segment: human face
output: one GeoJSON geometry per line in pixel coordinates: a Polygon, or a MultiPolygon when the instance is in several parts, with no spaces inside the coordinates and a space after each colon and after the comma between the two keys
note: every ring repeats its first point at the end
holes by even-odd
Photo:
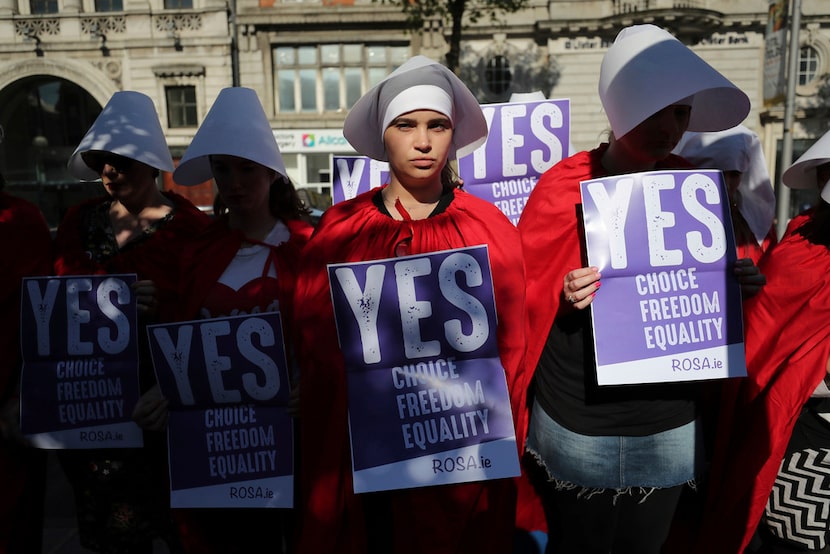
{"type": "Polygon", "coordinates": [[[133,159],[109,152],[99,151],[91,151],[82,153],[82,157],[87,166],[100,175],[108,168],[119,173],[128,173],[135,162],[133,159]]]}
{"type": "Polygon", "coordinates": [[[155,187],[156,169],[141,162],[113,153],[101,151],[90,151],[82,154],[83,159],[87,166],[100,175],[104,187],[113,198],[122,202],[130,203],[142,195],[151,191],[151,187],[155,187]]]}
{"type": "Polygon", "coordinates": [[[742,173],[736,170],[723,171],[723,174],[729,197],[733,205],[736,204],[739,196],[738,190],[741,181],[742,173]]]}
{"type": "Polygon", "coordinates": [[[269,212],[269,198],[270,186],[276,176],[274,171],[256,162],[240,157],[228,155],[212,155],[210,159],[213,176],[222,199],[229,210],[233,214],[244,214],[249,215],[260,211],[269,212]]]}
{"type": "Polygon", "coordinates": [[[452,142],[453,131],[451,122],[446,115],[430,110],[417,110],[402,115],[394,119],[384,132],[384,141],[393,181],[396,180],[405,187],[441,187],[441,173],[447,162],[452,142]]]}
{"type": "Polygon", "coordinates": [[[676,146],[687,129],[690,121],[691,107],[686,105],[673,104],[657,112],[642,122],[632,130],[617,141],[631,162],[637,165],[642,165],[642,169],[650,169],[658,162],[666,158],[676,146]]]}

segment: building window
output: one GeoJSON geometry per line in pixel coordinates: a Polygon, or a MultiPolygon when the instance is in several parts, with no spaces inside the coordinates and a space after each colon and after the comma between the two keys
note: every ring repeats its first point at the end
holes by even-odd
{"type": "Polygon", "coordinates": [[[799,57],[798,80],[798,85],[806,85],[812,82],[816,77],[820,63],[819,55],[817,50],[811,46],[805,46],[800,49],[799,57]]]}
{"type": "Polygon", "coordinates": [[[512,81],[512,75],[508,59],[504,56],[500,55],[496,55],[487,62],[487,66],[485,72],[485,78],[488,88],[492,93],[501,94],[508,90],[512,81]]]}
{"type": "Polygon", "coordinates": [[[119,12],[123,11],[123,0],[95,0],[95,12],[119,12]]]}
{"type": "Polygon", "coordinates": [[[168,127],[173,128],[194,127],[198,126],[196,93],[195,86],[166,86],[165,93],[167,105],[168,127]]]}
{"type": "Polygon", "coordinates": [[[281,46],[275,48],[276,76],[279,112],[314,113],[344,111],[350,109],[363,93],[403,63],[409,56],[409,46],[401,46],[353,44],[323,44],[319,45],[281,46]]]}
{"type": "Polygon", "coordinates": [[[164,0],[164,9],[193,9],[193,0],[164,0]]]}
{"type": "Polygon", "coordinates": [[[30,0],[30,10],[32,15],[51,14],[58,13],[58,5],[57,0],[30,0]]]}

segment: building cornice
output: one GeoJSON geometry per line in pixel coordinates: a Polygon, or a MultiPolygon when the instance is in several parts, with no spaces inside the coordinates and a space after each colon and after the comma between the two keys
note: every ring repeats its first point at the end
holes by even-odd
{"type": "Polygon", "coordinates": [[[665,9],[645,10],[614,15],[599,19],[542,20],[538,25],[541,31],[554,38],[571,38],[589,36],[595,36],[611,42],[622,28],[638,24],[653,24],[670,30],[683,42],[694,43],[714,33],[737,32],[763,32],[766,26],[766,13],[726,15],[714,10],[694,9],[665,9]]]}

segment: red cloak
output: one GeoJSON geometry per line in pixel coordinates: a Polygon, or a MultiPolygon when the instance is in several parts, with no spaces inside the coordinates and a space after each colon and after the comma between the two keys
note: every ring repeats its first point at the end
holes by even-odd
{"type": "MultiPolygon", "coordinates": [[[[223,553],[234,547],[247,551],[257,550],[262,540],[262,532],[273,531],[278,534],[287,523],[281,523],[285,515],[282,510],[242,509],[173,509],[173,512],[186,552],[203,553],[223,553]],[[235,529],[235,535],[227,532],[229,526],[235,529]]],[[[240,230],[228,228],[228,218],[222,217],[212,222],[206,231],[186,245],[182,255],[181,302],[178,317],[181,321],[200,319],[200,311],[211,289],[221,276],[243,245],[250,242],[240,230]]],[[[276,289],[288,358],[292,359],[291,307],[301,252],[314,228],[309,224],[299,220],[284,220],[290,232],[289,240],[277,246],[271,246],[277,279],[276,289]]]]}
{"type": "MultiPolygon", "coordinates": [[[[0,250],[4,258],[4,267],[0,274],[0,335],[0,407],[16,396],[21,366],[20,344],[21,284],[24,277],[49,275],[51,271],[52,249],[50,230],[40,210],[28,201],[0,192],[0,250]]],[[[3,491],[0,502],[0,552],[25,551],[39,551],[41,544],[46,463],[45,451],[19,446],[0,438],[0,472],[3,491]]]]}
{"type": "Polygon", "coordinates": [[[104,264],[100,264],[90,259],[85,247],[87,230],[81,228],[83,215],[91,206],[104,201],[109,197],[90,199],[69,209],[59,227],[55,240],[56,259],[53,265],[56,275],[69,275],[131,273],[137,274],[139,280],[152,280],[157,288],[159,311],[158,321],[171,321],[177,312],[179,271],[177,263],[181,258],[184,246],[189,241],[197,237],[207,228],[211,220],[188,200],[174,192],[166,191],[164,195],[175,203],[175,211],[172,219],[143,241],[127,246],[104,264]]]}
{"type": "MultiPolygon", "coordinates": [[[[344,361],[339,348],[326,268],[327,263],[352,262],[395,257],[396,245],[410,240],[410,255],[476,245],[488,244],[498,317],[498,344],[515,418],[523,413],[526,376],[522,370],[525,346],[524,317],[525,288],[521,248],[516,228],[492,204],[457,189],[446,211],[424,220],[398,221],[380,212],[371,199],[379,190],[375,189],[334,206],[326,212],[304,252],[295,298],[300,367],[301,526],[298,549],[300,553],[363,553],[367,551],[366,506],[378,500],[383,501],[390,526],[371,532],[390,535],[395,554],[467,552],[501,554],[512,550],[516,480],[508,479],[357,495],[353,494],[344,361]]],[[[524,421],[516,421],[520,453],[523,449],[524,421]]]]}
{"type": "MultiPolygon", "coordinates": [[[[211,287],[217,282],[244,242],[249,242],[241,231],[229,228],[225,217],[212,222],[206,231],[187,245],[183,254],[180,298],[183,298],[178,315],[179,320],[199,319],[199,310],[211,287]]],[[[275,247],[271,247],[274,253],[273,260],[278,278],[278,299],[285,332],[290,330],[288,326],[292,318],[291,309],[296,275],[302,249],[312,234],[313,228],[310,224],[299,220],[284,220],[290,232],[289,240],[275,247]]],[[[286,335],[286,343],[290,342],[286,335]]]]}
{"type": "Polygon", "coordinates": [[[23,277],[42,276],[51,274],[52,252],[52,241],[49,228],[39,208],[27,201],[0,191],[0,251],[5,259],[4,268],[0,274],[0,327],[4,330],[0,335],[0,401],[4,401],[15,393],[19,378],[20,348],[19,338],[21,285],[23,277]]]}
{"type": "MultiPolygon", "coordinates": [[[[525,260],[528,298],[533,299],[528,304],[528,346],[526,363],[529,374],[534,372],[560,305],[564,277],[570,271],[587,265],[582,224],[580,181],[609,176],[600,161],[609,144],[603,144],[591,151],[583,151],[561,161],[542,175],[531,194],[518,223],[525,260]]],[[[540,503],[529,484],[525,483],[520,488],[517,517],[517,525],[528,530],[547,530],[540,503]]],[[[692,167],[686,160],[674,155],[670,155],[655,166],[655,170],[672,168],[687,169],[692,167]]]]}
{"type": "Polygon", "coordinates": [[[760,268],[768,280],[760,293],[744,301],[746,358],[748,373],[746,378],[727,380],[724,384],[716,446],[713,458],[706,511],[698,552],[744,552],[761,518],[797,418],[803,406],[826,374],[825,368],[830,352],[830,254],[825,246],[812,244],[799,235],[789,233],[761,259],[760,268]]]}

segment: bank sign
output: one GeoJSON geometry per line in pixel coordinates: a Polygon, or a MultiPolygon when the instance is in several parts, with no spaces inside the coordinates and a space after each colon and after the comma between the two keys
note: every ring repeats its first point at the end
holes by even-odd
{"type": "Polygon", "coordinates": [[[323,152],[353,152],[353,149],[343,135],[341,129],[313,129],[300,131],[288,131],[274,130],[274,136],[282,153],[323,152]]]}

